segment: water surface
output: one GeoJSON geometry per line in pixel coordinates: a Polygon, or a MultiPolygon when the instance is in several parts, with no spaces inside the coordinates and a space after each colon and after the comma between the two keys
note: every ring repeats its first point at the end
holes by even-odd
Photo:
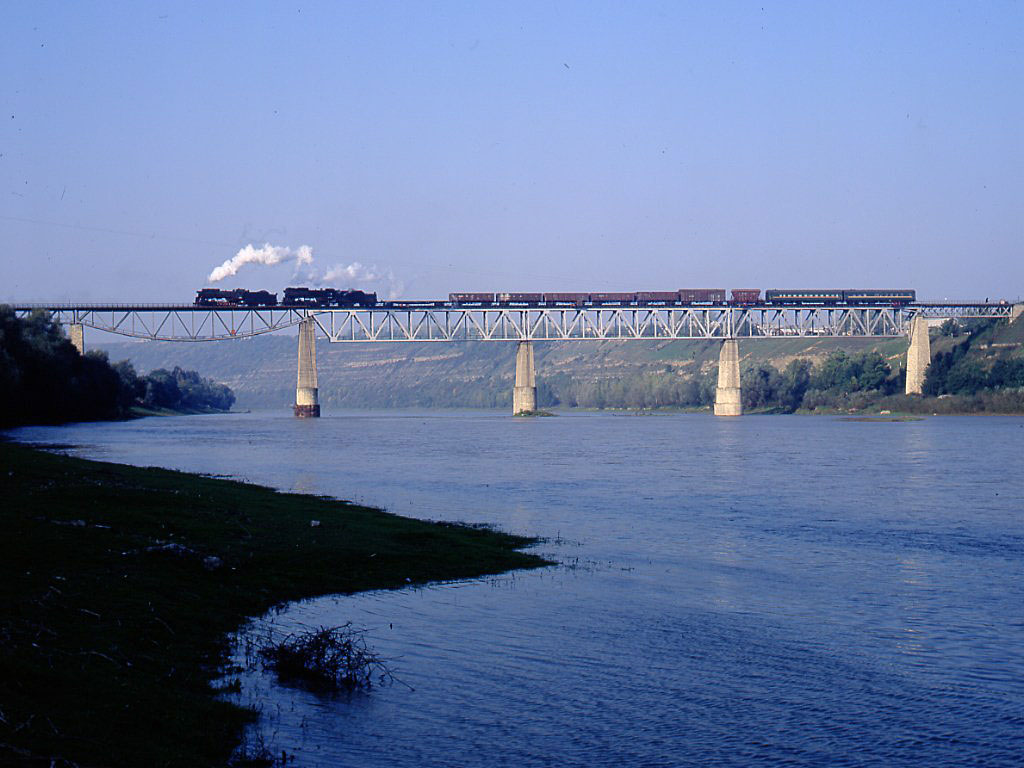
{"type": "Polygon", "coordinates": [[[417,766],[670,765],[1019,765],[1024,763],[1024,460],[1024,419],[1015,417],[944,417],[904,423],[849,422],[827,417],[796,417],[570,414],[551,419],[513,419],[498,413],[334,413],[319,420],[297,421],[282,413],[200,416],[17,430],[18,439],[68,443],[82,456],[233,476],[289,490],[329,494],[419,517],[493,523],[512,532],[547,537],[540,548],[563,565],[459,584],[313,600],[270,618],[278,632],[300,625],[353,623],[367,628],[369,641],[404,682],[361,696],[326,698],[280,686],[267,677],[249,674],[241,700],[263,706],[265,739],[297,756],[296,765],[417,766]]]}

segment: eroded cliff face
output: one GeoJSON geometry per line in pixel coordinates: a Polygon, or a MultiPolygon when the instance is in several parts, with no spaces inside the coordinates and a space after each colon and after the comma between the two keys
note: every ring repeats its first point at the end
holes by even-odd
{"type": "MultiPolygon", "coordinates": [[[[330,344],[323,341],[317,345],[320,402],[326,406],[354,408],[408,407],[511,407],[515,343],[330,344]]],[[[587,342],[537,342],[535,349],[540,406],[551,406],[554,398],[569,406],[567,392],[611,382],[624,383],[642,376],[664,385],[714,376],[720,344],[716,341],[587,342]]],[[[231,387],[237,395],[236,408],[287,408],[294,402],[296,381],[296,336],[278,335],[206,344],[180,344],[163,342],[101,344],[113,360],[130,359],[141,372],[176,365],[197,370],[231,387]]],[[[773,339],[740,341],[741,365],[769,362],[781,369],[794,358],[818,360],[840,347],[851,353],[877,348],[896,368],[906,349],[906,340],[836,339],[773,339]]]]}

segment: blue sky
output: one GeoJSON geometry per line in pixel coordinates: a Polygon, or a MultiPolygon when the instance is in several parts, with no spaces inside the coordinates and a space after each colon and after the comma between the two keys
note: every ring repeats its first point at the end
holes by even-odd
{"type": "MultiPolygon", "coordinates": [[[[422,298],[469,290],[653,290],[686,287],[913,287],[925,298],[1024,296],[1024,3],[276,3],[30,3],[6,3],[0,38],[0,299],[189,300],[214,268],[248,243],[312,247],[318,269],[360,262],[384,276],[363,286],[422,298]]],[[[224,285],[279,290],[294,281],[291,265],[245,267],[224,285]]]]}

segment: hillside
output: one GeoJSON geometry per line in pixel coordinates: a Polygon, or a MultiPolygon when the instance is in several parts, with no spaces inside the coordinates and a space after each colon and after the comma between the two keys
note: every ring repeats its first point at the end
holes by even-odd
{"type": "MultiPolygon", "coordinates": [[[[513,343],[459,343],[331,344],[320,338],[317,349],[321,403],[326,407],[510,407],[515,348],[513,343]]],[[[273,335],[213,343],[133,342],[95,345],[108,351],[112,360],[130,359],[139,371],[176,366],[193,369],[228,385],[237,395],[237,408],[287,408],[294,400],[297,346],[295,335],[273,335]]],[[[671,380],[713,376],[717,365],[719,343],[715,341],[588,342],[538,342],[535,349],[540,405],[567,404],[566,387],[591,382],[634,379],[646,375],[671,380]]],[[[903,339],[759,339],[740,342],[741,362],[745,367],[769,363],[782,370],[792,359],[803,358],[818,361],[839,348],[852,353],[876,349],[897,369],[908,345],[903,339]]]]}

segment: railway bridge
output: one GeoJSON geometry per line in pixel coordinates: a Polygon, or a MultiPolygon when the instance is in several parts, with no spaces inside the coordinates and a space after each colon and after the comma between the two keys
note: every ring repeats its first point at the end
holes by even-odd
{"type": "Polygon", "coordinates": [[[299,417],[319,416],[316,337],[340,344],[379,343],[449,343],[479,341],[517,344],[513,413],[536,411],[536,376],[533,347],[535,341],[584,341],[613,340],[641,342],[660,340],[714,339],[721,340],[715,415],[741,416],[739,345],[779,337],[815,338],[830,337],[908,338],[906,393],[920,394],[930,355],[928,325],[947,319],[995,318],[1015,322],[1024,312],[1024,304],[956,302],[848,306],[793,304],[710,305],[661,303],[584,306],[455,306],[442,301],[389,302],[373,307],[332,308],[286,307],[250,308],[160,304],[15,304],[19,316],[42,309],[67,327],[71,341],[83,352],[85,327],[134,338],[182,342],[212,342],[250,337],[298,327],[298,367],[295,412],[299,417]]]}

